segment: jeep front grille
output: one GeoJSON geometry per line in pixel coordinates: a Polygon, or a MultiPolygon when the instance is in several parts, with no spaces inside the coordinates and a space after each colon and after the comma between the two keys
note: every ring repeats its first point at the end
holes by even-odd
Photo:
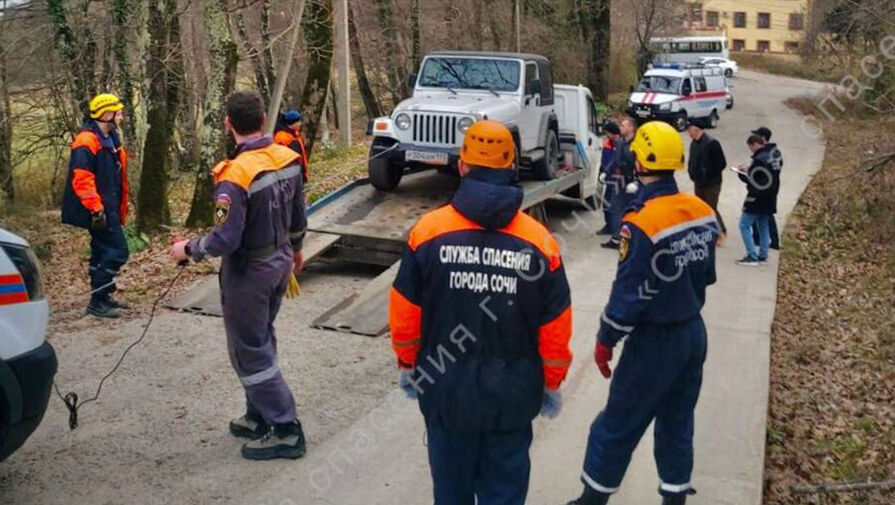
{"type": "Polygon", "coordinates": [[[432,144],[450,146],[458,145],[457,116],[433,114],[412,114],[413,140],[414,143],[423,144],[432,144]]]}

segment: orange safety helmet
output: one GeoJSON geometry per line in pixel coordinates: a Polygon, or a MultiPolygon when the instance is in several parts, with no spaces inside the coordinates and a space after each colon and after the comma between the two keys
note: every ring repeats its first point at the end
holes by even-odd
{"type": "Polygon", "coordinates": [[[480,120],[469,126],[465,135],[459,158],[465,163],[469,165],[494,169],[509,169],[515,160],[515,143],[512,135],[508,128],[500,122],[492,120],[480,120]]]}

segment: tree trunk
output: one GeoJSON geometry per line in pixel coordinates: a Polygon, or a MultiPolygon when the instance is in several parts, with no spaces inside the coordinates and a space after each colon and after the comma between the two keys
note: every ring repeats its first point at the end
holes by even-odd
{"type": "Polygon", "coordinates": [[[268,83],[262,53],[264,48],[260,51],[255,48],[250,39],[246,29],[244,10],[247,9],[245,0],[241,9],[236,12],[236,21],[237,33],[244,50],[252,66],[253,71],[255,75],[255,80],[258,91],[265,103],[268,103],[270,98],[270,86],[273,83],[268,83]]]}
{"type": "Polygon", "coordinates": [[[233,89],[238,60],[237,47],[232,38],[227,10],[227,0],[201,0],[205,30],[208,39],[209,59],[211,66],[203,109],[204,114],[199,136],[201,151],[199,168],[190,211],[186,224],[191,227],[206,226],[212,224],[213,210],[213,183],[210,172],[216,162],[226,157],[227,139],[223,126],[226,113],[226,99],[233,89]]]}
{"type": "Polygon", "coordinates": [[[12,169],[11,145],[12,133],[12,123],[6,60],[6,49],[0,40],[0,190],[5,194],[8,207],[15,202],[15,196],[12,169]]]}
{"type": "Polygon", "coordinates": [[[587,79],[588,85],[593,92],[596,99],[605,103],[608,99],[609,93],[610,61],[611,29],[611,0],[594,0],[586,3],[588,11],[588,25],[587,29],[589,41],[590,53],[588,60],[588,72],[587,79]]]}
{"type": "Polygon", "coordinates": [[[274,65],[272,41],[271,41],[269,28],[270,22],[271,0],[262,0],[261,7],[261,50],[263,57],[263,66],[269,88],[273,91],[273,87],[276,82],[276,75],[274,65]]]}
{"type": "MultiPolygon", "coordinates": [[[[493,50],[500,51],[502,47],[501,38],[501,32],[500,23],[497,16],[493,15],[489,15],[489,27],[493,41],[493,50]]],[[[485,2],[486,12],[493,13],[493,0],[482,0],[485,2]]]]}
{"type": "Polygon", "coordinates": [[[181,37],[179,11],[176,0],[165,0],[168,22],[167,44],[168,50],[167,63],[167,74],[166,105],[168,132],[168,168],[177,170],[180,166],[179,149],[172,149],[178,143],[174,132],[180,132],[193,125],[178,124],[178,120],[181,116],[179,112],[180,106],[185,94],[185,81],[184,50],[181,37]]]}
{"type": "Polygon", "coordinates": [[[358,85],[358,88],[362,98],[368,119],[372,119],[381,116],[382,114],[380,105],[370,85],[366,72],[356,27],[354,21],[354,15],[349,3],[349,39],[352,63],[354,67],[358,85]]]}
{"type": "Polygon", "coordinates": [[[147,109],[147,118],[148,128],[141,157],[142,163],[137,210],[137,228],[142,231],[153,231],[170,221],[167,200],[167,166],[169,130],[167,103],[168,86],[165,59],[168,53],[168,28],[166,20],[166,9],[158,2],[149,2],[147,24],[150,37],[146,70],[149,81],[149,88],[144,100],[144,105],[147,109]]]}
{"type": "MultiPolygon", "coordinates": [[[[82,62],[78,61],[81,55],[75,36],[70,26],[64,4],[64,0],[47,0],[47,11],[55,29],[55,45],[65,65],[70,68],[71,80],[68,84],[73,120],[77,121],[88,109],[89,94],[88,85],[84,80],[84,73],[80,70],[82,62]]],[[[73,130],[77,128],[77,124],[69,125],[73,130]]]]}
{"type": "Polygon", "coordinates": [[[394,9],[392,0],[375,0],[378,19],[384,41],[388,83],[394,104],[398,103],[406,96],[405,83],[401,82],[404,71],[402,64],[403,59],[398,46],[396,26],[394,16],[394,9]]]}
{"type": "MultiPolygon", "coordinates": [[[[111,14],[115,28],[114,38],[111,43],[113,52],[118,68],[118,85],[121,100],[127,112],[134,112],[134,97],[130,58],[128,52],[128,41],[131,37],[133,32],[130,25],[133,20],[131,0],[112,0],[111,14]]],[[[135,130],[136,122],[133,118],[129,121],[125,121],[123,125],[124,145],[129,146],[136,146],[136,135],[135,130]]]]}
{"type": "Polygon", "coordinates": [[[310,157],[319,127],[326,102],[326,97],[330,82],[330,71],[333,48],[332,32],[333,24],[331,0],[309,0],[306,7],[307,13],[304,17],[303,23],[305,39],[309,54],[309,64],[307,78],[300,103],[300,109],[304,112],[308,134],[306,138],[306,149],[310,157]]]}
{"type": "Polygon", "coordinates": [[[421,45],[420,30],[421,26],[420,17],[420,0],[413,0],[411,6],[411,12],[410,16],[411,24],[411,72],[416,72],[419,68],[422,59],[421,50],[421,45]]]}

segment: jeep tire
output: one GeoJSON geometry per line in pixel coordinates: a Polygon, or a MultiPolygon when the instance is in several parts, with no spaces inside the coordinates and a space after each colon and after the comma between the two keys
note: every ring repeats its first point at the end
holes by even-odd
{"type": "Polygon", "coordinates": [[[532,164],[532,171],[535,178],[539,180],[551,180],[555,178],[557,165],[559,156],[559,144],[556,131],[551,128],[547,130],[546,142],[544,148],[544,156],[538,161],[532,164]]]}
{"type": "Polygon", "coordinates": [[[396,164],[389,160],[387,156],[377,156],[383,152],[382,145],[378,145],[376,139],[371,147],[368,164],[368,173],[371,183],[377,190],[384,191],[393,191],[399,184],[404,172],[402,165],[396,164]]]}

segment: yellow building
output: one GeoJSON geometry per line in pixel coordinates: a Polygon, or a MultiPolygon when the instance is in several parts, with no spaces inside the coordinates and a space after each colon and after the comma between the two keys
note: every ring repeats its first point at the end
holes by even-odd
{"type": "Polygon", "coordinates": [[[797,52],[807,29],[807,15],[810,0],[688,0],[685,27],[693,35],[725,34],[731,51],[772,52],[797,52]]]}

